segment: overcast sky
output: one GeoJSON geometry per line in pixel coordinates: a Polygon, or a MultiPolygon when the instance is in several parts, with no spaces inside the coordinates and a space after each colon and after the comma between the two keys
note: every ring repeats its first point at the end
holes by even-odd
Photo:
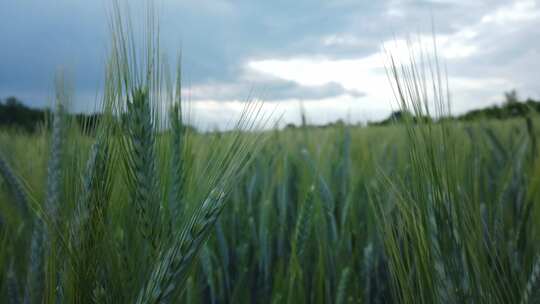
{"type": "MultiPolygon", "coordinates": [[[[402,41],[412,34],[429,40],[432,35],[432,15],[434,20],[441,59],[447,65],[454,112],[460,112],[501,102],[504,91],[516,88],[522,97],[540,98],[540,2],[532,0],[501,1],[441,0],[398,0],[376,1],[345,0],[325,1],[303,0],[288,1],[218,0],[155,0],[160,21],[163,50],[172,58],[182,49],[186,92],[193,101],[194,117],[198,124],[208,126],[223,126],[237,114],[251,89],[266,102],[266,107],[283,115],[283,123],[299,121],[299,101],[303,102],[311,123],[323,123],[341,118],[352,122],[381,119],[391,112],[391,96],[381,54],[381,45],[394,46],[397,52],[403,51],[402,41]]],[[[0,8],[0,98],[15,95],[31,106],[48,106],[53,92],[54,73],[60,68],[67,70],[75,85],[75,108],[81,110],[91,109],[101,91],[109,41],[108,16],[111,1],[37,0],[1,0],[0,8]]],[[[144,11],[143,0],[130,1],[133,19],[140,20],[144,11]]]]}

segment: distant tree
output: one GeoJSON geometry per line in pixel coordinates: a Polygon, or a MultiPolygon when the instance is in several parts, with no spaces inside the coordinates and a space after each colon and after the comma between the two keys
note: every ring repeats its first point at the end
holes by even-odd
{"type": "MultiPolygon", "coordinates": [[[[16,128],[31,133],[36,131],[40,125],[44,125],[46,120],[51,114],[49,109],[36,109],[28,107],[15,97],[9,97],[4,100],[0,99],[0,128],[16,128]]],[[[96,129],[101,115],[100,113],[94,113],[90,114],[82,113],[70,114],[72,118],[76,121],[80,128],[88,134],[92,135],[96,129]]],[[[184,127],[190,132],[195,133],[198,131],[193,126],[187,125],[184,127]]],[[[118,121],[121,125],[124,121],[125,113],[122,113],[118,121]]]]}
{"type": "MultiPolygon", "coordinates": [[[[512,90],[504,93],[505,100],[501,106],[496,105],[480,109],[472,110],[466,113],[456,117],[451,117],[451,116],[440,118],[440,120],[448,120],[455,119],[468,121],[482,119],[506,119],[516,117],[525,117],[531,112],[535,112],[540,113],[540,101],[529,98],[525,101],[520,100],[519,96],[516,90],[512,90]]],[[[408,116],[414,123],[420,119],[409,112],[399,110],[391,113],[389,117],[381,121],[369,124],[371,125],[386,125],[392,123],[396,123],[403,122],[408,116]]],[[[422,117],[421,119],[426,120],[431,119],[427,117],[422,117]]]]}
{"type": "Polygon", "coordinates": [[[512,90],[504,93],[505,97],[505,101],[504,104],[506,105],[515,104],[519,102],[519,100],[517,92],[515,89],[512,90]]]}
{"type": "Polygon", "coordinates": [[[431,121],[431,118],[427,116],[423,116],[419,117],[415,115],[408,111],[399,110],[391,113],[388,118],[385,119],[381,121],[373,123],[370,124],[373,125],[386,125],[396,123],[401,123],[407,121],[407,120],[416,123],[420,121],[426,122],[431,121]]]}
{"type": "Polygon", "coordinates": [[[0,127],[17,127],[29,132],[33,132],[37,129],[38,125],[43,124],[46,116],[46,112],[42,110],[34,109],[27,107],[15,97],[9,97],[2,101],[0,99],[0,127]]]}
{"type": "Polygon", "coordinates": [[[286,123],[285,129],[296,129],[297,127],[296,125],[292,123],[288,123],[287,125],[286,123]]]}
{"type": "Polygon", "coordinates": [[[540,102],[529,98],[525,101],[521,101],[516,90],[512,90],[504,93],[505,100],[501,106],[493,106],[482,109],[474,110],[468,112],[458,117],[459,119],[464,120],[489,119],[505,119],[515,117],[525,117],[531,112],[540,112],[540,102]]]}

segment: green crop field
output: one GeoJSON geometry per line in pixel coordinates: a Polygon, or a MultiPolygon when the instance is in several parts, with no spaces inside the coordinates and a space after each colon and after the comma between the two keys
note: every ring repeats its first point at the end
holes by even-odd
{"type": "MultiPolygon", "coordinates": [[[[342,125],[326,128],[302,127],[280,130],[261,130],[269,116],[260,112],[260,102],[248,103],[234,131],[199,133],[187,127],[184,114],[188,105],[180,99],[180,79],[174,80],[159,60],[157,38],[151,35],[140,53],[126,23],[118,12],[113,19],[113,42],[99,119],[81,128],[69,113],[70,94],[58,78],[55,111],[48,124],[33,134],[4,129],[0,133],[0,303],[538,303],[540,299],[540,209],[540,154],[538,148],[540,120],[536,116],[502,121],[473,121],[408,119],[388,126],[355,127],[342,125]]],[[[400,107],[422,118],[429,110],[440,116],[449,111],[441,79],[424,80],[422,66],[413,60],[410,66],[389,65],[389,91],[393,88],[400,107]]],[[[435,60],[425,69],[438,66],[435,60]]]]}

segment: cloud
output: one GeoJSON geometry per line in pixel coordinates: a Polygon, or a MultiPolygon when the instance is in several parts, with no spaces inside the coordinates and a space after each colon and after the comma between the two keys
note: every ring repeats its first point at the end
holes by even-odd
{"type": "MultiPolygon", "coordinates": [[[[332,112],[331,105],[353,102],[355,106],[390,110],[389,86],[378,57],[381,45],[388,45],[397,40],[402,50],[408,35],[430,42],[434,22],[442,59],[446,63],[457,112],[499,101],[495,96],[502,96],[502,91],[516,87],[525,96],[540,97],[537,87],[539,66],[538,59],[540,18],[538,3],[530,0],[490,0],[484,1],[450,0],[315,1],[189,0],[184,1],[158,0],[156,4],[161,23],[162,50],[173,57],[182,48],[184,78],[189,95],[202,106],[203,102],[215,102],[219,105],[246,99],[252,89],[264,99],[283,104],[295,104],[298,99],[308,100],[314,111],[332,112]],[[313,106],[320,103],[329,107],[313,106]]],[[[84,103],[90,103],[102,85],[108,41],[107,11],[110,4],[109,0],[87,1],[58,0],[53,4],[37,0],[0,2],[0,18],[5,26],[0,27],[0,96],[18,94],[34,105],[42,106],[51,94],[54,72],[62,65],[72,72],[76,90],[84,103]]],[[[142,26],[144,11],[143,0],[129,1],[136,30],[142,26]]],[[[312,114],[322,120],[328,113],[312,114]]],[[[219,110],[216,115],[207,119],[219,119],[219,110]]],[[[336,113],[345,114],[336,105],[336,113]]],[[[361,116],[370,116],[351,111],[361,116]]]]}
{"type": "Polygon", "coordinates": [[[239,83],[212,83],[194,86],[187,88],[186,93],[189,98],[194,101],[211,99],[221,101],[236,100],[242,95],[244,100],[253,97],[267,101],[278,101],[291,98],[296,99],[322,99],[344,95],[348,95],[352,97],[361,98],[366,94],[354,89],[346,89],[338,83],[332,82],[320,85],[314,85],[304,86],[292,81],[277,78],[267,79],[267,80],[243,84],[239,83]]]}
{"type": "Polygon", "coordinates": [[[540,16],[540,12],[535,1],[533,0],[527,0],[523,1],[517,1],[508,5],[503,6],[495,10],[494,12],[484,15],[481,20],[484,23],[488,23],[505,24],[513,22],[529,21],[534,20],[540,16]]]}

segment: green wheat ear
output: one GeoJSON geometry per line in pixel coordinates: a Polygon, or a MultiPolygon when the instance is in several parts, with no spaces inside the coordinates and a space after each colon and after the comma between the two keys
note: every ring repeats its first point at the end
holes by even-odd
{"type": "Polygon", "coordinates": [[[3,178],[9,187],[9,189],[12,193],[18,208],[22,215],[26,217],[29,215],[29,203],[26,192],[21,182],[14,172],[9,164],[5,158],[0,154],[0,174],[3,178]]]}
{"type": "Polygon", "coordinates": [[[522,304],[533,303],[537,303],[540,299],[540,293],[538,292],[540,272],[540,255],[537,255],[531,272],[528,280],[524,290],[522,294],[520,303],[522,304]]]}
{"type": "MultiPolygon", "coordinates": [[[[42,214],[34,217],[33,222],[33,228],[30,246],[30,254],[29,265],[27,271],[27,277],[25,295],[25,302],[33,302],[43,298],[45,291],[45,260],[47,256],[51,261],[55,257],[50,255],[51,240],[55,238],[54,230],[57,227],[59,202],[61,194],[61,169],[63,142],[64,112],[63,101],[58,97],[56,110],[53,119],[50,153],[47,171],[47,183],[46,196],[42,214]],[[47,221],[48,225],[45,225],[44,219],[47,221]]],[[[57,96],[61,97],[63,93],[57,92],[57,96]]]]}
{"type": "Polygon", "coordinates": [[[19,291],[19,287],[17,281],[16,275],[13,268],[13,262],[10,262],[7,274],[6,282],[7,288],[7,297],[8,303],[13,304],[18,304],[22,302],[21,299],[19,291]]]}
{"type": "Polygon", "coordinates": [[[64,106],[59,103],[53,120],[51,145],[49,161],[47,171],[47,190],[45,204],[45,210],[49,217],[54,221],[56,221],[58,216],[58,208],[59,208],[62,183],[61,171],[62,153],[64,141],[64,106]]]}
{"type": "Polygon", "coordinates": [[[292,250],[296,256],[298,260],[302,260],[304,253],[307,241],[311,232],[311,229],[314,204],[313,198],[315,189],[316,188],[312,185],[308,191],[307,196],[305,200],[301,206],[295,226],[294,235],[292,241],[292,250]]]}
{"type": "Polygon", "coordinates": [[[186,177],[184,171],[186,167],[184,163],[185,161],[184,157],[185,133],[185,129],[183,125],[181,107],[179,102],[171,107],[169,117],[171,129],[171,161],[170,163],[171,167],[170,171],[171,179],[170,185],[169,200],[168,204],[171,211],[171,215],[174,219],[181,218],[182,210],[184,208],[183,203],[183,190],[186,177]]]}
{"type": "Polygon", "coordinates": [[[338,289],[335,302],[337,304],[341,304],[345,303],[345,299],[347,290],[347,288],[349,281],[350,274],[350,270],[348,267],[343,269],[341,275],[338,287],[338,289]]]}
{"type": "Polygon", "coordinates": [[[159,213],[161,202],[160,202],[156,163],[155,140],[156,136],[155,129],[152,119],[152,112],[149,97],[149,92],[143,88],[136,88],[127,104],[127,133],[125,154],[126,164],[128,175],[127,183],[132,190],[131,197],[132,204],[137,210],[140,223],[141,232],[146,240],[155,248],[158,246],[160,221],[159,213]]]}

